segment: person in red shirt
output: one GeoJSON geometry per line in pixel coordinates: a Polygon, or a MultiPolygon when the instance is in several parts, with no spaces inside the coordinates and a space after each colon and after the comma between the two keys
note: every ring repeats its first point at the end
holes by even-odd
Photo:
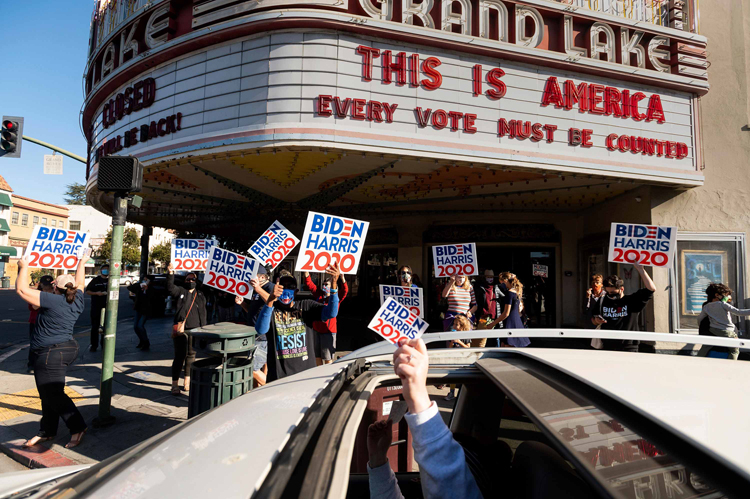
{"type": "MultiPolygon", "coordinates": [[[[316,334],[315,348],[316,362],[318,366],[332,363],[336,348],[337,320],[335,317],[326,321],[313,321],[313,329],[316,334]]],[[[324,304],[327,304],[331,288],[331,282],[329,278],[323,281],[322,287],[318,288],[311,278],[309,272],[304,273],[306,287],[313,295],[313,299],[324,304]]],[[[348,293],[348,286],[344,278],[343,274],[340,274],[338,282],[338,287],[339,303],[343,302],[348,293]]]]}

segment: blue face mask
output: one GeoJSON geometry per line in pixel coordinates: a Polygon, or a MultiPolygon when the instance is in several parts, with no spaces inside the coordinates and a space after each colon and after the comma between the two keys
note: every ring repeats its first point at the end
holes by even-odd
{"type": "Polygon", "coordinates": [[[280,302],[286,305],[288,305],[294,300],[295,290],[288,289],[284,289],[284,290],[279,298],[280,302]]]}
{"type": "Polygon", "coordinates": [[[107,269],[103,269],[102,268],[101,273],[104,276],[108,276],[109,272],[109,270],[107,269]]]}
{"type": "Polygon", "coordinates": [[[322,290],[326,295],[330,294],[331,288],[331,286],[329,285],[324,285],[323,287],[322,285],[322,290]]]}

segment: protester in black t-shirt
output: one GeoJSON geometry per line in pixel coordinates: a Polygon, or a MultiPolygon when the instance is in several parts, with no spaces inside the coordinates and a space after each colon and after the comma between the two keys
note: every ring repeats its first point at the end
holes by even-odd
{"type": "Polygon", "coordinates": [[[91,319],[90,340],[90,351],[95,352],[99,346],[100,340],[100,335],[101,313],[106,308],[109,276],[109,265],[106,264],[101,267],[99,276],[94,277],[86,288],[85,294],[91,296],[90,319],[91,319]]]}
{"type": "Polygon", "coordinates": [[[267,334],[268,342],[268,370],[267,381],[270,382],[315,367],[315,337],[313,327],[314,321],[326,321],[337,316],[339,303],[338,290],[338,278],[340,274],[338,263],[334,262],[325,272],[331,276],[331,294],[327,305],[309,299],[296,301],[297,281],[293,276],[282,276],[274,287],[273,292],[269,295],[260,287],[257,280],[252,280],[255,292],[266,299],[266,306],[262,306],[255,324],[257,334],[267,334]]]}
{"type": "MultiPolygon", "coordinates": [[[[646,287],[628,295],[624,295],[624,282],[616,275],[609,276],[604,282],[604,287],[606,294],[599,299],[598,306],[591,307],[591,322],[605,330],[638,331],[638,316],[652,297],[656,288],[653,281],[640,264],[634,264],[646,287]]],[[[639,343],[637,340],[620,340],[602,339],[604,349],[637,352],[639,343]]]]}
{"type": "Polygon", "coordinates": [[[54,294],[29,288],[28,257],[23,257],[18,263],[17,294],[30,305],[38,307],[39,311],[30,344],[35,381],[42,405],[42,416],[39,433],[24,445],[30,447],[42,442],[54,439],[57,433],[59,419],[62,418],[71,433],[71,439],[65,448],[72,448],[80,444],[87,428],[85,421],[73,402],[64,390],[67,367],[74,362],[78,354],[78,343],[73,337],[74,325],[84,309],[85,264],[91,251],[87,248],[79,262],[75,276],[64,274],[57,277],[54,283],[54,294]]]}

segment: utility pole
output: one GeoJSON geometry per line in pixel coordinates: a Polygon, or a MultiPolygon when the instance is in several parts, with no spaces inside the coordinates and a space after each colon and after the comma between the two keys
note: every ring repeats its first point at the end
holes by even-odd
{"type": "MultiPolygon", "coordinates": [[[[136,158],[128,157],[109,156],[100,159],[98,169],[98,190],[105,192],[114,192],[114,198],[112,224],[112,236],[110,266],[110,276],[108,284],[108,298],[106,308],[105,333],[103,340],[103,353],[99,408],[98,416],[93,421],[94,427],[102,427],[114,424],[116,418],[111,415],[111,402],[113,383],[116,335],[119,300],[123,238],[129,197],[131,192],[140,192],[142,188],[143,167],[136,158]]],[[[135,206],[140,206],[140,198],[134,195],[133,200],[135,206]]]]}
{"type": "Polygon", "coordinates": [[[110,267],[110,277],[108,281],[108,297],[105,318],[105,333],[103,339],[103,354],[98,417],[93,420],[94,427],[102,427],[112,425],[115,421],[115,417],[111,415],[111,403],[114,368],[116,334],[118,313],[122,250],[124,229],[127,213],[128,193],[116,190],[114,197],[110,267]]]}

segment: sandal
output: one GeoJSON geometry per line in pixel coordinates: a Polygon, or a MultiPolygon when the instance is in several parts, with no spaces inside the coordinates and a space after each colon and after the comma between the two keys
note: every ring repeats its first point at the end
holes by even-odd
{"type": "Polygon", "coordinates": [[[82,431],[78,433],[78,437],[74,439],[72,437],[71,440],[68,444],[64,445],[66,449],[70,449],[76,447],[81,444],[82,441],[84,436],[87,431],[88,427],[82,431]]]}
{"type": "Polygon", "coordinates": [[[43,437],[35,436],[25,442],[22,446],[24,448],[31,448],[41,443],[53,440],[56,437],[43,437]],[[36,438],[37,440],[32,443],[29,443],[36,438]]]}

